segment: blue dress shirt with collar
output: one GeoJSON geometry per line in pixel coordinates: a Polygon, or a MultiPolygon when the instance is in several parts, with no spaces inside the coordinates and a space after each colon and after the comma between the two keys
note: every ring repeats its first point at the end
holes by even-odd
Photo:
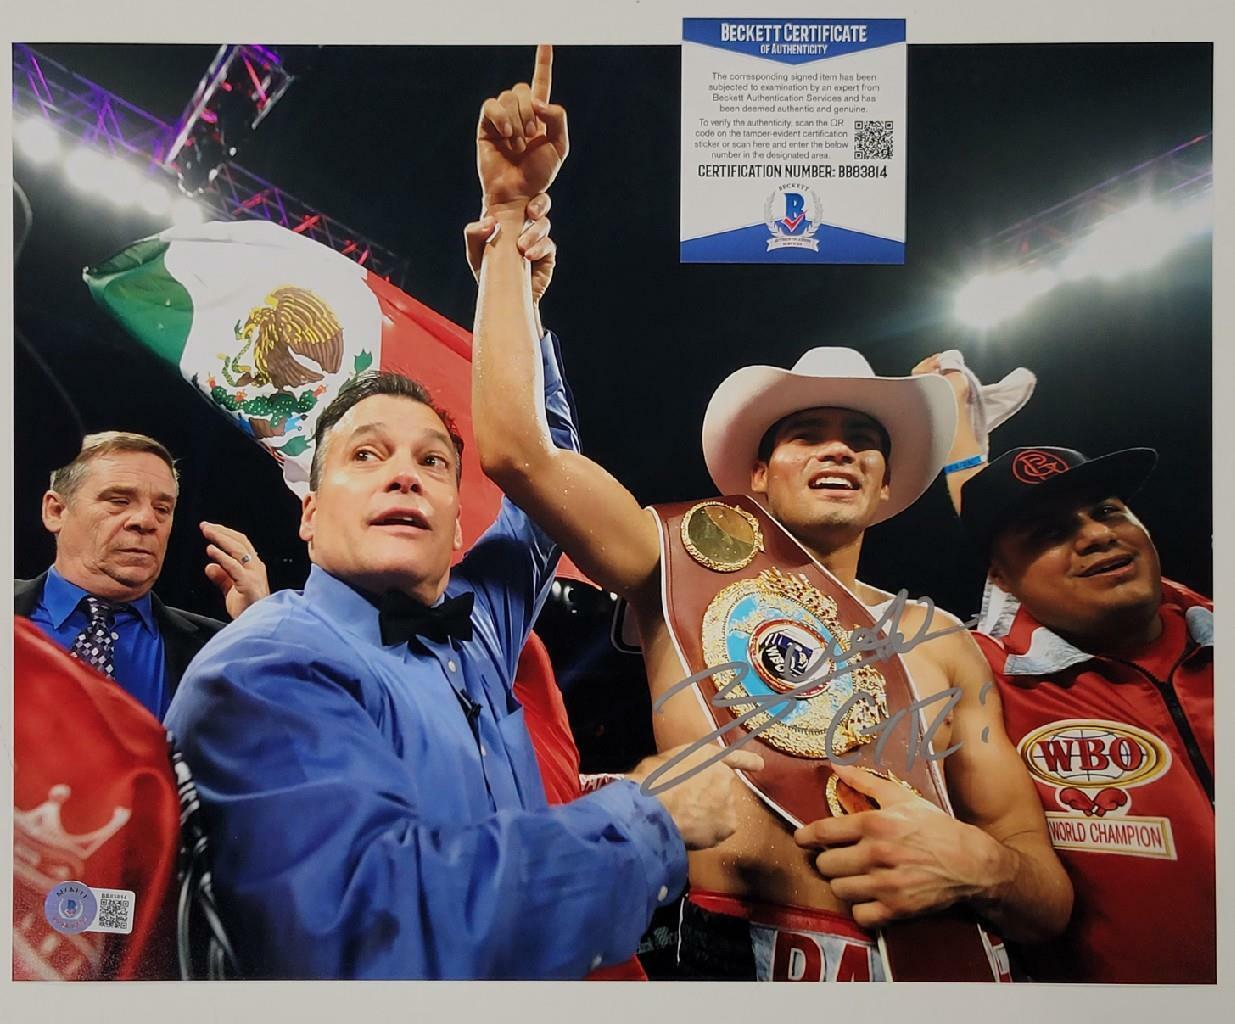
{"type": "MultiPolygon", "coordinates": [[[[519,653],[553,576],[559,550],[517,507],[504,499],[498,519],[451,574],[445,596],[473,592],[473,640],[382,645],[374,604],[315,565],[303,592],[280,592],[255,606],[202,649],[179,688],[167,720],[193,770],[214,844],[214,884],[246,974],[260,977],[377,978],[575,978],[631,955],[655,908],[684,887],[687,863],[681,837],[661,804],[630,782],[618,782],[564,806],[548,808],[530,739],[512,688],[519,653]],[[480,706],[470,725],[455,692],[480,706]]],[[[546,412],[557,445],[578,448],[550,338],[545,341],[546,412]]]]}
{"type": "MultiPolygon", "coordinates": [[[[115,681],[160,720],[167,710],[170,699],[167,685],[163,638],[155,620],[151,595],[147,593],[137,601],[125,604],[117,611],[113,632],[119,635],[115,643],[115,681]]],[[[68,581],[53,566],[47,573],[41,598],[29,617],[52,640],[66,650],[71,650],[76,639],[89,623],[89,615],[82,602],[90,593],[68,581]]]]}

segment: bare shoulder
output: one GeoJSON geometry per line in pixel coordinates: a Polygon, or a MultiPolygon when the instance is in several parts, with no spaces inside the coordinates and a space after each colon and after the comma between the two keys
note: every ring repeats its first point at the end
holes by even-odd
{"type": "Polygon", "coordinates": [[[908,646],[921,658],[929,660],[940,667],[951,681],[962,685],[985,667],[985,660],[969,633],[969,625],[954,614],[935,605],[929,597],[911,598],[859,583],[859,596],[874,613],[877,620],[882,618],[884,630],[900,632],[908,646]]]}
{"type": "Polygon", "coordinates": [[[947,610],[937,607],[930,597],[910,597],[906,591],[895,594],[856,580],[855,592],[859,598],[878,620],[882,617],[886,625],[908,636],[911,629],[916,633],[924,628],[932,634],[944,630],[960,629],[964,626],[960,619],[947,610]]]}

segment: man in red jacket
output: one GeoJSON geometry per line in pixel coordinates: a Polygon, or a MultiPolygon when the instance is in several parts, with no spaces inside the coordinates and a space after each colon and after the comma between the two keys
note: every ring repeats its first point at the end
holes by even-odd
{"type": "MultiPolygon", "coordinates": [[[[178,977],[176,932],[177,866],[181,809],[165,731],[151,714],[121,688],[63,651],[28,620],[14,619],[14,742],[13,979],[24,980],[172,979],[178,977]],[[131,893],[121,925],[93,926],[83,916],[65,921],[58,917],[55,892],[70,882],[98,891],[131,893]]],[[[94,894],[84,901],[104,919],[109,915],[94,894]]]]}
{"type": "Polygon", "coordinates": [[[1008,734],[1038,786],[1053,843],[1075,886],[1072,920],[1063,936],[1046,946],[1020,949],[1021,963],[1035,980],[1111,983],[1213,983],[1216,975],[1215,859],[1212,601],[1163,577],[1154,541],[1127,504],[1152,471],[1157,454],[1141,447],[1089,459],[1071,448],[1014,448],[982,469],[984,442],[971,427],[985,418],[964,413],[983,392],[964,371],[947,374],[962,410],[948,481],[963,524],[991,566],[977,641],[995,673],[1008,734]]]}
{"type": "Polygon", "coordinates": [[[13,980],[157,980],[237,977],[238,971],[230,941],[220,924],[211,885],[209,845],[202,831],[195,786],[187,766],[169,744],[171,738],[146,708],[112,681],[65,652],[28,619],[14,619],[13,730],[13,980]]]}

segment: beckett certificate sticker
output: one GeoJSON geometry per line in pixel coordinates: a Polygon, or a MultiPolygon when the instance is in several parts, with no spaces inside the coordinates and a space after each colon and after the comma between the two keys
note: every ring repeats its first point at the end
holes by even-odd
{"type": "Polygon", "coordinates": [[[683,21],[680,253],[681,262],[760,263],[903,264],[905,232],[906,36],[904,19],[687,19],[683,21]]]}

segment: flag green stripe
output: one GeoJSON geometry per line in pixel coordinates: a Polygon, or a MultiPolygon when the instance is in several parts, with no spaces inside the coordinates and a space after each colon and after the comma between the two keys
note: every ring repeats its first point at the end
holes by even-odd
{"type": "Polygon", "coordinates": [[[169,243],[156,236],[135,243],[99,265],[85,270],[83,276],[95,300],[116,319],[138,340],[175,366],[179,366],[193,318],[192,300],[184,286],[166,269],[165,256],[169,243]]]}

